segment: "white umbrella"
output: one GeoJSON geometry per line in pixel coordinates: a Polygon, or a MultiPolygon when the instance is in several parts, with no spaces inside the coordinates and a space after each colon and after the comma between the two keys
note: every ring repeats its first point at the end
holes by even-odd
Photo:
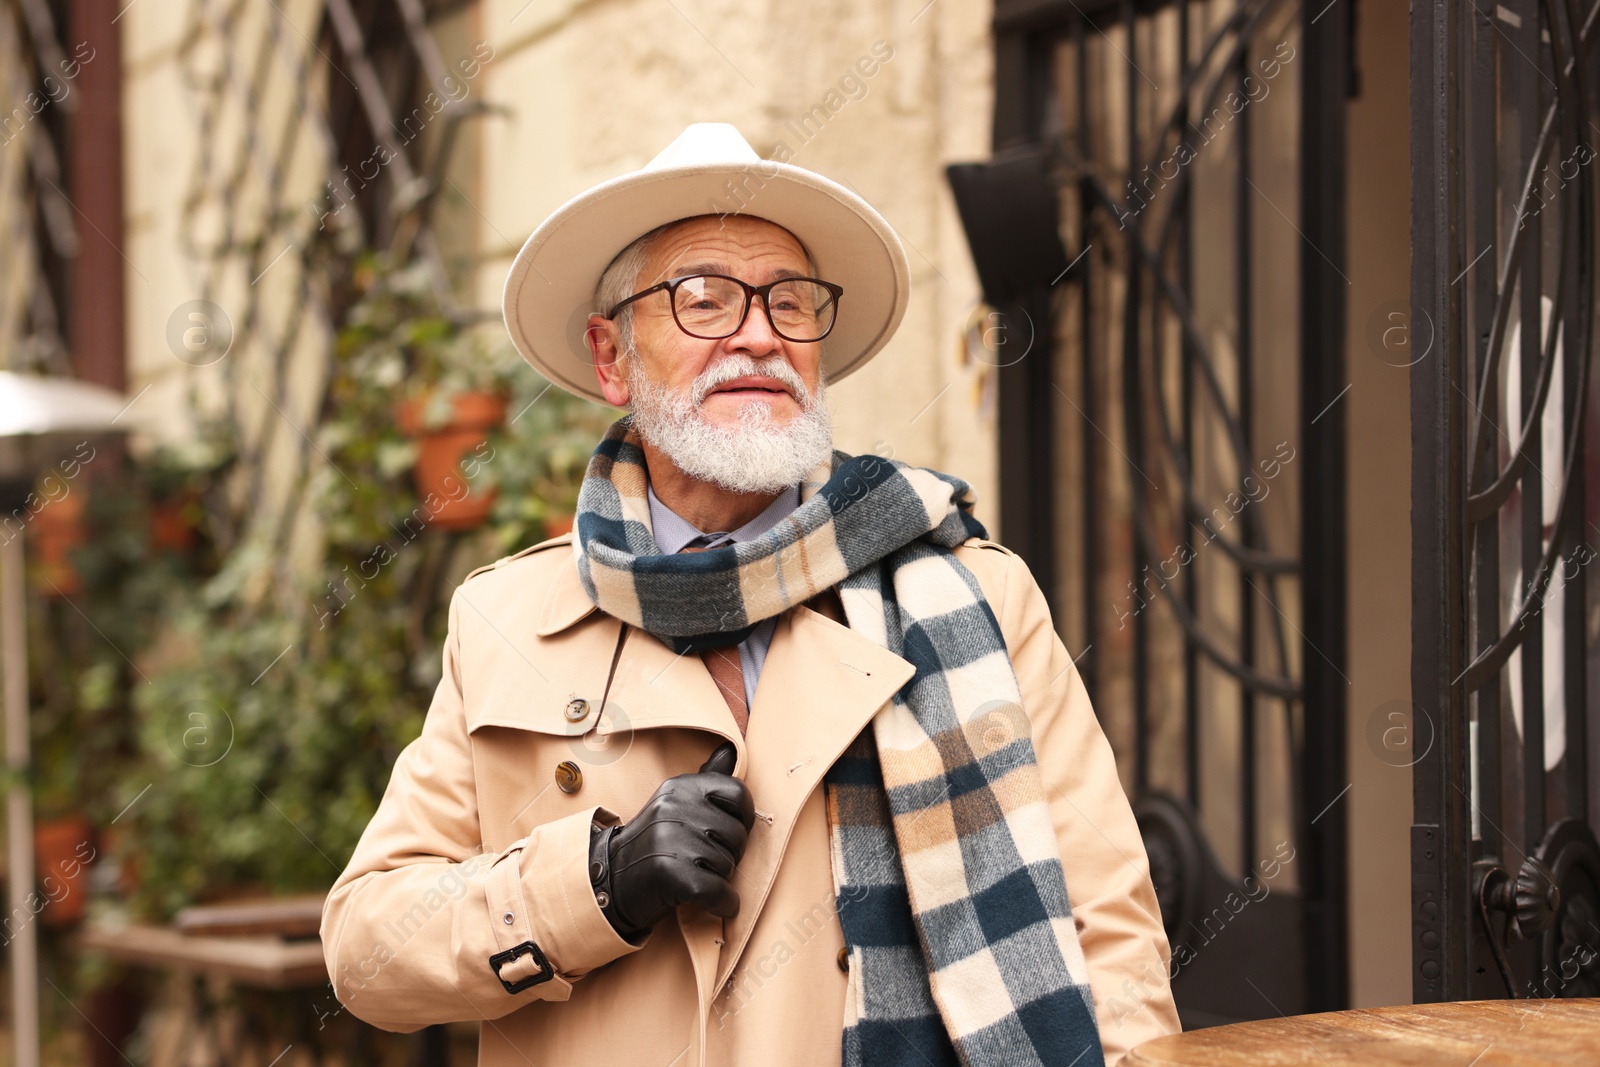
{"type": "MultiPolygon", "coordinates": [[[[130,403],[120,393],[78,381],[30,376],[0,370],[0,507],[8,514],[19,511],[42,474],[67,458],[86,437],[107,435],[128,429],[120,420],[130,403]]],[[[28,777],[29,745],[23,539],[19,534],[0,541],[0,662],[3,666],[6,763],[13,779],[7,795],[7,823],[10,903],[13,916],[34,916],[29,897],[34,892],[33,822],[28,777]]],[[[39,1045],[37,931],[31,919],[25,920],[11,942],[14,1057],[16,1067],[40,1067],[39,1045]]]]}

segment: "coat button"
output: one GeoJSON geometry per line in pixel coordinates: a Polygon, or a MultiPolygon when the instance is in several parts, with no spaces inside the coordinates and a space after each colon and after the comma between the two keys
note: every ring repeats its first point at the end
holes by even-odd
{"type": "Polygon", "coordinates": [[[849,954],[848,947],[841,947],[837,955],[836,960],[839,970],[844,973],[848,974],[849,968],[848,962],[849,954]]]}
{"type": "Polygon", "coordinates": [[[562,792],[569,794],[573,794],[581,790],[583,778],[582,771],[575,762],[568,760],[557,764],[554,775],[555,783],[562,792]]]}
{"type": "Polygon", "coordinates": [[[565,716],[569,722],[580,722],[588,716],[590,707],[589,702],[582,698],[575,698],[566,705],[565,716]]]}

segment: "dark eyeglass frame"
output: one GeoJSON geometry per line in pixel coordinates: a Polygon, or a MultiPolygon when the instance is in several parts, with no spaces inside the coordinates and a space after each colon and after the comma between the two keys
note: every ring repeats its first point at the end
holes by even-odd
{"type": "Polygon", "coordinates": [[[760,296],[764,312],[775,335],[793,343],[816,343],[827,337],[838,322],[838,303],[844,291],[843,287],[821,279],[801,276],[780,278],[760,286],[753,286],[740,279],[728,275],[708,272],[699,272],[668,279],[630,296],[613,307],[604,317],[613,321],[618,312],[626,306],[658,291],[667,291],[669,299],[669,306],[675,323],[682,332],[697,339],[718,340],[733,336],[743,328],[755,297],[760,296]],[[675,298],[677,289],[683,284],[695,278],[715,278],[727,280],[741,287],[745,293],[744,307],[736,325],[726,333],[710,336],[693,332],[686,327],[678,317],[675,298]],[[768,300],[770,291],[776,286],[792,282],[810,282],[820,286],[829,292],[835,307],[833,319],[821,336],[802,340],[785,334],[776,324],[772,317],[768,300]]]}

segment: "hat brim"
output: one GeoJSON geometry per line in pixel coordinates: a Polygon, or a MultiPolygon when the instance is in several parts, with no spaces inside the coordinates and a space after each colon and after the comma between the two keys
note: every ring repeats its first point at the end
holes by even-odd
{"type": "Polygon", "coordinates": [[[615,255],[638,237],[666,223],[701,215],[740,215],[768,220],[791,232],[809,250],[820,276],[843,287],[838,320],[822,347],[823,375],[831,383],[853,372],[885,345],[903,318],[909,295],[909,265],[901,242],[885,219],[861,197],[812,171],[775,161],[746,164],[722,163],[634,172],[600,184],[563,205],[535,230],[514,260],[503,291],[503,312],[510,337],[523,358],[550,381],[568,391],[605,405],[584,336],[598,280],[615,255]]]}

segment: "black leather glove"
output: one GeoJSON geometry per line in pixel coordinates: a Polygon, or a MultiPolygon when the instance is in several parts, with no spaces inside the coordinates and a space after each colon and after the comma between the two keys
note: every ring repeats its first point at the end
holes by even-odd
{"type": "Polygon", "coordinates": [[[725,742],[712,753],[698,773],[678,775],[663,782],[630,824],[599,829],[590,839],[590,873],[597,900],[614,929],[629,941],[638,941],[654,924],[682,903],[694,903],[723,918],[736,916],[740,900],[728,881],[742,855],[754,820],[753,800],[744,782],[732,776],[737,754],[732,742],[725,742]]]}

